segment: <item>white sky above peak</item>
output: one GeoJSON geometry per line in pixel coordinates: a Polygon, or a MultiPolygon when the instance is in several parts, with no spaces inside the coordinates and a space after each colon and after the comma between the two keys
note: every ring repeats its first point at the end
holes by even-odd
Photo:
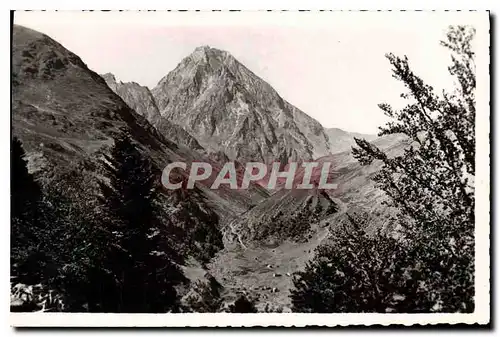
{"type": "Polygon", "coordinates": [[[282,97],[316,119],[325,127],[336,127],[349,131],[373,134],[387,120],[376,104],[384,102],[393,103],[397,106],[404,87],[392,77],[390,66],[384,55],[389,52],[399,55],[407,55],[415,72],[437,89],[449,87],[452,79],[448,74],[449,54],[438,42],[445,37],[446,29],[450,24],[471,24],[471,16],[458,13],[408,12],[237,12],[82,12],[78,11],[36,12],[14,12],[14,23],[37,30],[50,36],[81,57],[90,68],[100,74],[111,72],[122,82],[133,81],[152,88],[185,57],[197,47],[206,45],[227,51],[247,67],[274,87],[282,97]]]}

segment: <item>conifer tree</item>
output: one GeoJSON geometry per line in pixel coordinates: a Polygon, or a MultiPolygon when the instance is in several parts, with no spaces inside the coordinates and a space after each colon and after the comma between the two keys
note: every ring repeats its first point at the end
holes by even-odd
{"type": "Polygon", "coordinates": [[[161,312],[174,311],[178,309],[178,300],[174,286],[183,280],[183,275],[165,252],[167,247],[161,247],[160,226],[154,205],[155,191],[155,175],[151,163],[143,157],[127,135],[123,135],[116,139],[110,155],[106,157],[105,167],[109,178],[109,184],[101,183],[102,196],[104,204],[103,211],[103,221],[111,228],[113,235],[112,250],[107,258],[108,268],[113,271],[116,281],[116,311],[123,312],[161,312]]]}
{"type": "Polygon", "coordinates": [[[42,193],[40,187],[32,175],[28,172],[27,163],[25,159],[25,153],[20,140],[14,137],[12,142],[11,163],[11,275],[18,277],[21,282],[32,283],[39,281],[43,273],[43,266],[47,259],[44,253],[40,248],[40,243],[43,239],[43,225],[40,220],[40,211],[42,200],[42,193]]]}
{"type": "Polygon", "coordinates": [[[254,301],[253,301],[249,299],[245,296],[244,295],[240,295],[236,301],[235,300],[234,304],[230,305],[229,310],[232,313],[257,313],[257,309],[256,309],[254,301]]]}

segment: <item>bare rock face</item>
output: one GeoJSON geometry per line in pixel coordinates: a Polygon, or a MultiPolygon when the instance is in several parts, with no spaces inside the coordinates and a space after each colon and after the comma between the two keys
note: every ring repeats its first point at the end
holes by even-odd
{"type": "Polygon", "coordinates": [[[117,82],[115,77],[112,73],[107,73],[102,76],[110,88],[124,100],[127,105],[133,109],[139,114],[145,117],[153,126],[159,119],[160,115],[154,99],[148,87],[142,86],[135,82],[129,82],[125,83],[121,82],[117,82]]]}
{"type": "Polygon", "coordinates": [[[140,85],[134,82],[125,82],[117,81],[115,76],[109,72],[100,76],[105,80],[107,85],[119,96],[123,99],[126,104],[133,109],[140,115],[144,116],[161,134],[174,143],[184,145],[191,149],[203,152],[203,147],[199,144],[197,140],[186,131],[180,127],[161,117],[157,106],[155,100],[148,87],[140,85]]]}
{"type": "Polygon", "coordinates": [[[162,79],[152,91],[160,111],[161,117],[181,126],[198,140],[200,144],[211,152],[223,151],[230,160],[270,162],[279,161],[284,163],[289,161],[308,160],[328,154],[330,150],[327,136],[319,123],[280,97],[272,87],[240,63],[227,52],[205,46],[196,48],[194,52],[183,60],[175,69],[162,79]]]}
{"type": "Polygon", "coordinates": [[[165,119],[160,119],[155,123],[153,124],[158,131],[164,136],[168,139],[177,144],[184,145],[190,149],[195,150],[202,154],[206,154],[205,150],[194,137],[181,127],[165,119]]]}

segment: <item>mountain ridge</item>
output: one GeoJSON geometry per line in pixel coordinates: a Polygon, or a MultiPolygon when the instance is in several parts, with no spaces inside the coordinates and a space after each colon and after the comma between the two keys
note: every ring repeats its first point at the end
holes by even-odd
{"type": "Polygon", "coordinates": [[[116,80],[116,76],[111,73],[107,73],[100,75],[111,89],[119,96],[133,109],[140,115],[144,116],[161,134],[171,141],[188,147],[201,153],[205,153],[204,149],[192,135],[182,128],[161,117],[160,113],[155,100],[149,88],[141,85],[136,82],[124,82],[116,80]]]}
{"type": "Polygon", "coordinates": [[[280,162],[307,160],[329,153],[328,140],[320,123],[286,101],[267,83],[238,61],[228,52],[206,46],[202,46],[183,59],[176,68],[163,77],[152,91],[157,103],[161,116],[181,126],[196,136],[201,145],[214,151],[222,150],[230,159],[238,159],[244,161],[282,161],[280,162]]]}
{"type": "Polygon", "coordinates": [[[366,134],[355,132],[351,132],[338,128],[334,127],[332,128],[325,128],[325,132],[328,136],[329,142],[331,149],[333,149],[332,153],[339,153],[351,149],[355,144],[354,138],[362,138],[371,141],[377,139],[377,135],[371,134],[366,134]]]}
{"type": "MultiPolygon", "coordinates": [[[[144,157],[151,161],[155,172],[159,175],[166,164],[173,161],[188,161],[199,160],[201,155],[185,147],[181,147],[166,138],[143,117],[131,108],[116,94],[109,87],[103,78],[88,68],[79,57],[48,36],[22,26],[14,25],[13,30],[12,63],[12,135],[21,140],[29,167],[43,188],[47,188],[56,183],[69,192],[73,183],[87,181],[88,194],[98,195],[98,183],[106,180],[99,165],[112,148],[115,137],[126,133],[144,157]],[[69,180],[62,179],[69,174],[69,180]]],[[[207,200],[217,198],[228,212],[239,207],[232,202],[237,199],[243,204],[248,197],[242,194],[234,197],[228,190],[221,197],[198,183],[189,195],[182,195],[177,191],[162,190],[159,197],[162,201],[162,220],[167,224],[178,226],[186,232],[188,242],[175,242],[177,249],[195,249],[192,253],[201,259],[205,259],[222,247],[219,225],[222,212],[213,205],[208,205],[207,200]],[[211,236],[212,243],[201,237],[193,238],[193,233],[201,228],[211,236]],[[206,248],[210,255],[202,251],[206,248]]]]}
{"type": "MultiPolygon", "coordinates": [[[[133,101],[141,93],[148,97],[149,88],[134,84],[128,85],[107,74],[100,76],[88,68],[80,58],[46,35],[14,25],[12,55],[12,134],[22,141],[31,170],[46,185],[53,183],[68,184],[56,176],[69,170],[78,173],[70,179],[72,183],[84,185],[89,181],[102,181],[103,177],[97,168],[101,159],[113,147],[113,137],[126,131],[145,157],[153,162],[156,171],[160,171],[167,163],[178,161],[189,163],[208,160],[214,167],[214,176],[222,162],[236,158],[251,159],[244,150],[247,146],[264,160],[275,159],[286,160],[312,158],[328,147],[328,138],[320,124],[281,98],[271,86],[232,60],[226,65],[219,62],[228,56],[212,55],[209,48],[202,48],[191,58],[182,61],[189,71],[169,72],[163,84],[180,84],[172,89],[175,95],[163,94],[163,88],[159,93],[167,101],[159,116],[173,114],[169,118],[161,119],[156,126],[148,120],[148,108],[133,101]],[[214,143],[213,151],[207,157],[173,137],[175,131],[167,131],[159,124],[164,123],[185,131],[196,118],[186,121],[180,118],[184,106],[202,122],[203,112],[209,112],[216,121],[218,107],[224,109],[226,104],[233,110],[225,113],[241,117],[213,126],[220,134],[214,143]],[[306,136],[300,129],[301,117],[312,135],[306,136]],[[318,149],[313,146],[318,137],[323,140],[318,149]],[[230,136],[243,130],[240,138],[230,136]],[[209,84],[223,84],[222,89],[209,84]],[[202,63],[195,65],[192,58],[202,63]]],[[[267,301],[289,306],[288,290],[291,286],[291,275],[302,268],[314,254],[314,249],[331,235],[330,229],[345,221],[346,210],[364,212],[383,197],[368,180],[380,163],[362,168],[347,151],[332,155],[328,152],[317,161],[330,161],[333,181],[341,187],[328,193],[319,190],[299,191],[276,190],[272,195],[258,185],[242,192],[223,187],[212,191],[208,186],[212,178],[197,183],[192,190],[161,191],[164,224],[173,224],[184,229],[187,234],[174,248],[182,248],[191,242],[198,262],[209,262],[201,268],[199,264],[183,266],[187,274],[202,274],[208,269],[224,286],[226,300],[243,289],[261,297],[258,305],[262,310],[267,301]]],[[[397,137],[389,138],[376,139],[376,143],[400,151],[403,145],[397,137]]],[[[384,210],[376,209],[380,214],[369,214],[375,230],[385,223],[387,215],[384,210]]],[[[172,177],[186,179],[187,173],[172,177]]],[[[203,124],[211,131],[211,123],[203,124]]]]}
{"type": "MultiPolygon", "coordinates": [[[[258,159],[265,162],[273,161],[308,160],[314,159],[333,153],[338,153],[348,150],[355,144],[354,137],[364,138],[370,141],[376,139],[376,135],[349,132],[336,127],[326,128],[313,118],[283,99],[270,85],[237,60],[232,54],[227,51],[205,45],[194,48],[193,52],[181,60],[174,70],[162,77],[153,90],[134,82],[117,81],[115,76],[110,73],[101,75],[112,89],[130,106],[145,117],[169,139],[204,153],[223,153],[228,159],[246,161],[248,156],[241,148],[243,143],[252,146],[259,154],[258,159]],[[215,113],[213,105],[208,104],[208,116],[199,113],[190,121],[190,110],[202,109],[206,105],[205,96],[213,97],[214,93],[208,95],[206,82],[217,82],[217,77],[229,77],[223,81],[220,89],[225,97],[231,99],[235,90],[239,95],[241,90],[247,93],[245,103],[233,104],[224,116],[217,118],[212,118],[211,114],[215,113]],[[167,90],[180,76],[184,80],[192,80],[192,86],[185,85],[185,91],[192,91],[193,97],[189,97],[178,91],[170,95],[163,95],[162,87],[167,90]],[[267,111],[268,115],[263,118],[253,111],[248,111],[248,105],[260,100],[264,101],[264,105],[278,108],[283,110],[281,114],[274,109],[267,111]],[[217,135],[217,129],[228,129],[232,127],[240,127],[233,134],[217,135]],[[280,138],[275,132],[280,128],[291,133],[291,137],[280,138]],[[191,100],[183,112],[171,106],[180,100],[183,108],[187,100],[191,100]],[[198,124],[206,123],[209,127],[199,132],[198,124]],[[232,139],[235,133],[241,135],[240,139],[232,139]],[[261,135],[261,131],[270,134],[269,138],[261,135]],[[255,144],[255,139],[262,140],[262,144],[255,144]],[[245,115],[242,122],[238,124],[238,119],[245,115]],[[263,153],[274,154],[266,158],[263,153]],[[300,149],[294,153],[292,147],[300,149]],[[229,123],[225,122],[224,118],[230,119],[229,123]]],[[[228,101],[215,107],[221,111],[228,101]]],[[[256,159],[254,155],[249,159],[256,159]]]]}

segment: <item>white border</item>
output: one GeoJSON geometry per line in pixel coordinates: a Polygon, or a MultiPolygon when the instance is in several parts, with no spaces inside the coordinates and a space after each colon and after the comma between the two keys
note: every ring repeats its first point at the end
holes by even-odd
{"type": "Polygon", "coordinates": [[[77,327],[101,327],[105,326],[120,327],[225,327],[277,326],[290,327],[323,326],[378,325],[387,326],[397,324],[408,326],[416,324],[439,324],[443,323],[454,324],[460,323],[471,324],[475,323],[486,324],[489,318],[475,314],[406,314],[360,313],[317,314],[283,313],[268,313],[246,314],[220,313],[150,314],[118,314],[64,313],[16,313],[11,315],[11,324],[18,327],[27,326],[37,326],[41,327],[54,326],[77,327]]]}
{"type": "MultiPolygon", "coordinates": [[[[196,326],[305,326],[310,325],[325,326],[366,325],[379,324],[383,325],[396,324],[410,325],[415,324],[462,323],[476,323],[485,324],[489,322],[489,210],[489,189],[490,185],[489,172],[489,79],[488,70],[489,58],[487,46],[489,46],[488,25],[488,13],[467,13],[475,17],[478,21],[476,38],[479,43],[477,58],[477,89],[476,144],[477,148],[476,157],[476,291],[476,311],[472,314],[282,314],[152,314],[148,315],[138,314],[94,314],[10,313],[10,324],[16,326],[169,326],[173,327],[196,326]]],[[[55,8],[68,8],[64,4],[55,8]]],[[[207,7],[199,6],[194,8],[206,9],[207,7]]],[[[36,4],[27,8],[37,8],[36,4]]],[[[189,6],[180,6],[180,8],[189,8],[189,6]]],[[[326,8],[329,6],[320,6],[319,8],[326,8]]],[[[382,5],[374,8],[384,8],[382,5]]],[[[289,12],[292,16],[298,14],[289,12]]],[[[314,13],[303,14],[309,16],[314,13]]]]}

